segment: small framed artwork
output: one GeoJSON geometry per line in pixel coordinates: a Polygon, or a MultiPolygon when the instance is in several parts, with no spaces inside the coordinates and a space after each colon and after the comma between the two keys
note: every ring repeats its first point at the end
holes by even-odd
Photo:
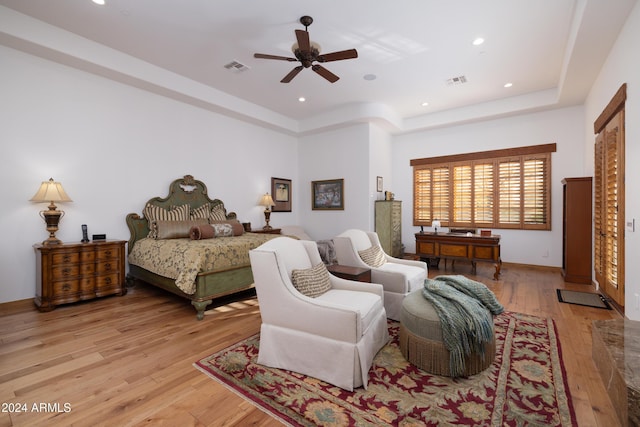
{"type": "Polygon", "coordinates": [[[332,179],[334,180],[312,181],[312,210],[344,210],[344,179],[332,179]]]}
{"type": "Polygon", "coordinates": [[[272,177],[271,180],[271,192],[275,204],[272,208],[272,212],[291,212],[292,202],[291,204],[292,194],[291,179],[276,178],[272,177]]]}
{"type": "Polygon", "coordinates": [[[383,190],[383,179],[381,176],[377,176],[376,184],[377,192],[382,192],[383,190]]]}

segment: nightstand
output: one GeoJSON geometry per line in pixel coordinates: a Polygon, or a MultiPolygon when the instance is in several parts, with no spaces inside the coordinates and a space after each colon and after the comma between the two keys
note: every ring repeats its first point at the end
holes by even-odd
{"type": "Polygon", "coordinates": [[[270,229],[251,229],[251,233],[270,234],[281,234],[281,228],[274,228],[270,229]]]}
{"type": "Polygon", "coordinates": [[[126,241],[106,240],[106,241],[82,243],[65,243],[44,246],[40,243],[33,246],[36,253],[36,294],[34,302],[41,311],[47,311],[54,310],[55,306],[110,295],[122,295],[126,294],[125,279],[125,247],[126,241]]]}
{"type": "Polygon", "coordinates": [[[338,277],[349,280],[371,283],[371,270],[366,268],[354,267],[347,266],[335,264],[327,265],[327,270],[332,274],[338,277]]]}

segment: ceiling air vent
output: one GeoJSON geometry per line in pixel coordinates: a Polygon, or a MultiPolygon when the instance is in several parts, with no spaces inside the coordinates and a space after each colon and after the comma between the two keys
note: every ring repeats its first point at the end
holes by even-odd
{"type": "Polygon", "coordinates": [[[451,86],[463,84],[467,82],[467,80],[466,76],[462,75],[463,76],[452,77],[454,78],[449,78],[447,81],[447,85],[451,86]]]}
{"type": "Polygon", "coordinates": [[[249,69],[249,67],[237,61],[233,60],[233,61],[223,66],[228,70],[240,72],[245,71],[249,69]]]}

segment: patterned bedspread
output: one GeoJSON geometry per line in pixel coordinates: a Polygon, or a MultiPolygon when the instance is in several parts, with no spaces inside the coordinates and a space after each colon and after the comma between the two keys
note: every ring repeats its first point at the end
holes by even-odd
{"type": "Polygon", "coordinates": [[[250,266],[249,251],[259,246],[263,243],[278,236],[270,234],[245,233],[240,236],[215,238],[199,240],[192,240],[188,238],[178,239],[157,240],[149,238],[144,238],[136,242],[128,258],[129,263],[145,269],[159,275],[173,279],[179,289],[188,294],[193,294],[196,289],[195,280],[198,273],[222,271],[235,268],[250,266]]]}

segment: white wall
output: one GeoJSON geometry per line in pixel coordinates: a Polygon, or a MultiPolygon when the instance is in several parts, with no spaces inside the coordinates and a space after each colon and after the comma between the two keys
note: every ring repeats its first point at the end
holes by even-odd
{"type": "Polygon", "coordinates": [[[589,156],[587,164],[593,174],[593,146],[595,137],[593,133],[593,123],[623,83],[627,83],[627,100],[625,106],[626,121],[625,128],[626,139],[625,152],[626,177],[625,182],[625,216],[627,222],[635,219],[636,225],[635,231],[625,231],[625,313],[628,318],[640,321],[640,265],[637,261],[640,253],[640,185],[640,169],[637,165],[640,161],[640,103],[640,56],[636,54],[640,37],[640,3],[635,6],[617,40],[591,91],[585,104],[585,151],[589,156]]]}
{"type": "Polygon", "coordinates": [[[223,199],[228,210],[235,211],[240,219],[261,227],[264,223],[263,208],[257,206],[258,196],[270,190],[270,177],[293,179],[293,213],[274,213],[271,220],[274,226],[298,222],[299,207],[297,165],[297,139],[223,116],[0,46],[1,65],[0,71],[0,118],[0,147],[3,211],[0,217],[0,271],[2,275],[0,302],[32,298],[35,292],[35,258],[32,245],[45,239],[48,235],[38,212],[47,206],[29,202],[41,182],[50,178],[61,181],[73,202],[59,206],[65,211],[57,236],[64,241],[79,241],[81,237],[80,225],[87,223],[90,233],[106,233],[109,238],[128,240],[129,236],[124,217],[130,212],[140,213],[146,201],[153,196],[166,196],[172,180],[190,174],[207,184],[210,197],[223,199]]]}
{"type": "Polygon", "coordinates": [[[384,191],[394,191],[393,183],[392,164],[392,136],[387,132],[373,123],[370,127],[370,152],[369,175],[370,221],[370,230],[375,230],[375,200],[384,200],[384,191]],[[377,192],[377,176],[383,177],[383,192],[377,192]]]}
{"type": "Polygon", "coordinates": [[[583,110],[580,106],[544,112],[524,115],[472,124],[450,127],[395,137],[393,144],[393,179],[396,198],[405,201],[403,209],[403,242],[407,252],[415,252],[415,234],[420,228],[412,226],[413,180],[411,159],[552,143],[557,143],[557,152],[552,154],[552,231],[494,230],[495,234],[501,234],[501,256],[503,261],[508,262],[559,267],[562,263],[562,178],[584,176],[584,139],[583,110]]]}
{"type": "Polygon", "coordinates": [[[329,239],[349,228],[365,228],[372,229],[369,206],[370,202],[369,163],[369,124],[359,124],[341,129],[333,130],[300,138],[298,173],[300,184],[303,188],[301,195],[300,223],[314,240],[329,239]],[[312,210],[311,181],[339,179],[344,179],[344,210],[312,210]]]}

